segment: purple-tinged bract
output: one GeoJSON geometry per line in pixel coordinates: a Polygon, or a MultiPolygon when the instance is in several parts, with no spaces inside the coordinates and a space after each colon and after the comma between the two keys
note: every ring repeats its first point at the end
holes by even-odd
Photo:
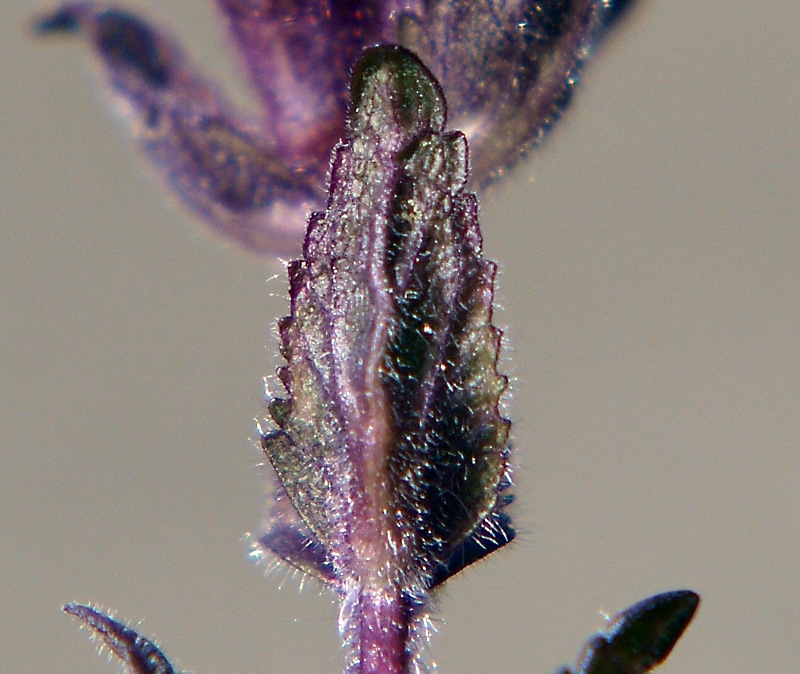
{"type": "Polygon", "coordinates": [[[326,211],[311,216],[302,258],[289,265],[291,315],[280,322],[282,352],[288,363],[279,372],[289,397],[273,400],[269,410],[277,429],[264,435],[262,445],[278,479],[274,526],[260,542],[289,563],[329,583],[342,596],[341,632],[352,648],[354,672],[401,673],[416,656],[413,633],[430,589],[468,564],[514,538],[504,507],[509,500],[508,423],[497,409],[507,380],[496,372],[500,334],[491,322],[495,265],[482,257],[475,196],[467,191],[467,143],[461,132],[445,133],[445,101],[438,83],[417,58],[401,47],[368,49],[355,68],[346,138],[335,150],[326,211]]]}
{"type": "Polygon", "coordinates": [[[109,649],[125,667],[130,674],[175,674],[175,670],[157,646],[128,626],[89,606],[71,603],[65,606],[63,610],[81,620],[84,625],[91,630],[93,636],[101,639],[101,646],[109,649]]]}
{"type": "Polygon", "coordinates": [[[254,251],[274,254],[298,252],[308,211],[322,206],[330,150],[344,132],[349,74],[364,48],[379,44],[400,44],[415,52],[440,82],[448,98],[452,127],[462,129],[470,144],[473,182],[481,186],[503,171],[543,136],[565,103],[606,5],[598,0],[216,0],[260,100],[263,113],[255,120],[238,114],[219,91],[204,79],[171,38],[132,13],[94,2],[71,2],[38,22],[40,32],[79,32],[85,37],[145,153],[183,200],[224,236],[254,251]]]}

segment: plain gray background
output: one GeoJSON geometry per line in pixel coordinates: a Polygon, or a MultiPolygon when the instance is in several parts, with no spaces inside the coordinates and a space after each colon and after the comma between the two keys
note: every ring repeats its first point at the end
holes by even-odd
{"type": "MultiPolygon", "coordinates": [[[[800,631],[800,183],[800,3],[794,0],[753,3],[687,0],[644,0],[585,70],[574,104],[542,149],[481,202],[487,254],[500,262],[498,323],[508,328],[505,367],[514,377],[508,411],[515,422],[519,542],[450,582],[440,599],[431,651],[442,673],[547,672],[575,658],[578,648],[609,613],[657,592],[687,586],[703,594],[700,614],[662,671],[739,674],[795,669],[800,631]]],[[[335,674],[342,666],[331,598],[280,573],[267,577],[247,560],[243,532],[258,529],[265,496],[252,439],[255,417],[263,413],[262,381],[276,366],[275,319],[287,311],[283,268],[218,244],[163,195],[138,161],[87,72],[84,49],[70,40],[34,41],[25,23],[40,3],[4,0],[0,9],[2,174],[1,292],[0,669],[11,672],[114,672],[58,608],[67,600],[98,602],[157,637],[176,664],[201,674],[335,674]]],[[[222,30],[209,3],[138,1],[128,5],[148,9],[181,35],[188,50],[219,77],[233,67],[222,30]]]]}

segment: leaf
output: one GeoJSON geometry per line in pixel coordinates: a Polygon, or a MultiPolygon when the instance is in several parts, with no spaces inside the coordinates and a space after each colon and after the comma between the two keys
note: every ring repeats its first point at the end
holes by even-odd
{"type": "Polygon", "coordinates": [[[616,615],[606,632],[588,641],[576,670],[576,674],[643,674],[652,670],[666,659],[691,621],[699,605],[700,599],[698,595],[688,590],[681,590],[656,595],[632,606],[616,615]]]}
{"type": "Polygon", "coordinates": [[[130,674],[178,674],[157,646],[151,641],[140,635],[136,631],[95,609],[85,605],[70,603],[63,607],[65,612],[78,618],[92,631],[93,635],[100,638],[102,642],[122,663],[130,674]]]}
{"type": "MultiPolygon", "coordinates": [[[[276,429],[263,435],[262,446],[278,478],[273,528],[260,542],[289,563],[333,585],[343,597],[342,632],[348,640],[359,641],[367,621],[384,619],[378,607],[384,606],[401,632],[423,611],[428,590],[468,564],[511,540],[514,533],[504,509],[509,502],[509,423],[499,412],[500,398],[508,382],[496,369],[501,334],[491,323],[495,265],[482,257],[476,198],[466,191],[467,147],[463,133],[445,133],[446,103],[436,80],[415,56],[399,46],[368,49],[354,70],[346,140],[334,150],[327,211],[311,216],[302,258],[289,264],[291,314],[280,322],[281,350],[288,364],[278,372],[288,395],[269,406],[276,429]]],[[[401,646],[411,637],[397,636],[401,646]]]]}

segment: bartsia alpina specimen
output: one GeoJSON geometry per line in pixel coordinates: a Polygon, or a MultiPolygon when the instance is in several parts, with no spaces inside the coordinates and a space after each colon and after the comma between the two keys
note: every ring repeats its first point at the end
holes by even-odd
{"type": "Polygon", "coordinates": [[[73,1],[46,15],[36,24],[42,33],[79,33],[89,45],[97,65],[145,155],[183,201],[226,238],[260,254],[298,254],[308,212],[323,208],[330,150],[343,135],[350,73],[363,48],[377,44],[398,44],[413,50],[439,80],[448,100],[451,127],[463,130],[470,144],[471,179],[479,188],[511,165],[544,135],[567,101],[592,39],[621,10],[598,0],[547,0],[543,2],[491,0],[217,0],[216,4],[261,104],[261,114],[251,119],[237,111],[168,34],[132,13],[100,3],[73,1]]]}
{"type": "MultiPolygon", "coordinates": [[[[509,423],[500,413],[500,400],[508,381],[496,371],[501,334],[492,324],[494,264],[482,258],[476,196],[466,191],[468,146],[462,132],[445,132],[446,102],[436,79],[410,51],[392,46],[367,49],[354,69],[345,138],[334,150],[326,210],[311,215],[301,258],[289,264],[291,314],[280,321],[283,393],[270,402],[271,427],[262,431],[261,445],[274,474],[273,507],[268,531],[256,542],[256,554],[269,554],[322,582],[340,601],[339,629],[345,648],[347,674],[408,674],[427,670],[420,653],[431,592],[464,567],[510,542],[515,536],[506,508],[510,504],[509,423]]],[[[689,591],[655,596],[619,614],[608,631],[588,641],[577,674],[642,674],[665,659],[694,614],[699,598],[689,591]]],[[[65,609],[80,618],[134,674],[169,674],[173,668],[152,641],[90,607],[72,604],[65,609]]]]}
{"type": "MultiPolygon", "coordinates": [[[[466,185],[482,186],[511,165],[544,134],[563,108],[592,38],[619,14],[597,0],[506,1],[502,0],[375,0],[368,2],[321,0],[219,0],[218,5],[262,103],[260,119],[242,117],[200,74],[171,39],[131,13],[89,2],[68,3],[37,22],[40,32],[79,32],[86,38],[142,149],[180,197],[226,237],[257,253],[302,255],[289,265],[290,314],[279,322],[283,366],[277,371],[282,387],[271,401],[260,442],[274,481],[270,516],[252,554],[276,559],[319,581],[338,598],[346,674],[415,674],[429,669],[421,654],[432,593],[451,576],[515,539],[511,519],[510,424],[500,412],[507,379],[496,370],[502,334],[491,324],[495,265],[483,258],[476,198],[466,185]]],[[[681,589],[652,597],[618,614],[607,630],[589,640],[576,668],[561,674],[644,674],[665,660],[696,611],[699,597],[681,589]]],[[[173,674],[173,667],[155,643],[93,607],[73,603],[66,606],[132,674],[173,674]]]]}

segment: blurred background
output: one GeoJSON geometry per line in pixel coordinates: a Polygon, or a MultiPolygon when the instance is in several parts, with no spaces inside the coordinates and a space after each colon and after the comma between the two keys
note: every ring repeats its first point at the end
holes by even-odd
{"type": "MultiPolygon", "coordinates": [[[[574,103],[544,146],[481,201],[487,255],[500,262],[497,322],[506,328],[505,369],[514,377],[508,410],[515,423],[518,543],[452,580],[438,598],[431,652],[442,673],[548,672],[575,659],[578,649],[609,614],[657,592],[687,586],[704,597],[698,616],[662,671],[737,674],[792,670],[800,628],[800,89],[800,4],[795,0],[752,3],[642,0],[586,67],[574,103]]],[[[222,246],[168,200],[142,167],[88,74],[85,52],[76,41],[31,38],[28,22],[43,3],[5,0],[0,8],[1,133],[0,360],[0,661],[7,672],[114,672],[59,609],[67,601],[94,602],[154,635],[177,666],[202,674],[331,674],[342,670],[332,598],[279,572],[269,576],[248,561],[245,531],[258,531],[265,500],[253,419],[264,412],[262,378],[277,366],[275,320],[287,311],[283,268],[222,246]]],[[[189,52],[248,102],[211,3],[128,1],[177,31],[189,52]]]]}

